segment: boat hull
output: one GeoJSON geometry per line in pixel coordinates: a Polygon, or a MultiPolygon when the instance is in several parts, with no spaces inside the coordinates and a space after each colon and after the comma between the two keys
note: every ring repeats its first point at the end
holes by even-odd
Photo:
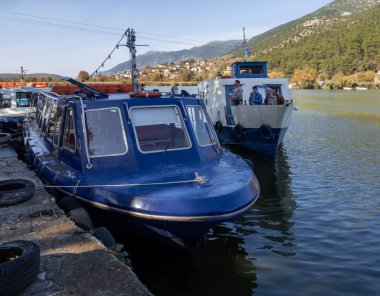
{"type": "MultiPolygon", "coordinates": [[[[223,222],[223,219],[218,219],[206,221],[171,221],[137,218],[114,210],[100,208],[88,202],[82,202],[92,217],[97,217],[96,222],[100,225],[104,225],[113,230],[120,233],[129,235],[143,239],[148,241],[152,241],[171,245],[180,248],[190,249],[197,247],[199,243],[207,239],[207,236],[210,232],[212,227],[219,223],[223,222]]],[[[238,214],[232,219],[235,219],[242,214],[238,214]]]]}
{"type": "Polygon", "coordinates": [[[271,128],[269,133],[273,135],[267,138],[263,136],[262,130],[259,128],[245,128],[227,127],[223,127],[221,132],[218,134],[219,140],[223,145],[231,145],[241,147],[252,151],[273,159],[276,157],[278,148],[283,141],[285,135],[288,129],[287,127],[281,128],[271,128]]]}
{"type": "MultiPolygon", "coordinates": [[[[199,186],[178,184],[169,187],[160,185],[139,188],[137,192],[135,188],[109,188],[95,185],[101,181],[90,178],[92,185],[77,189],[75,185],[80,180],[65,173],[67,168],[57,165],[53,157],[37,156],[34,160],[34,167],[37,174],[47,186],[49,193],[55,196],[60,197],[67,195],[71,195],[78,199],[89,211],[98,225],[104,225],[117,231],[123,232],[149,240],[155,240],[176,245],[183,248],[193,248],[206,237],[212,227],[219,223],[234,220],[250,209],[259,197],[259,184],[257,178],[251,173],[245,171],[245,163],[234,155],[232,155],[222,160],[216,175],[211,171],[205,174],[209,177],[206,185],[199,186]],[[229,170],[235,170],[236,181],[231,183],[225,182],[229,170]],[[244,186],[235,184],[244,183],[248,181],[244,186]],[[206,194],[199,197],[199,193],[206,194]],[[232,166],[235,162],[236,167],[232,166]],[[227,166],[228,162],[231,166],[227,166]]],[[[116,176],[110,174],[109,179],[121,178],[116,176]]]]}

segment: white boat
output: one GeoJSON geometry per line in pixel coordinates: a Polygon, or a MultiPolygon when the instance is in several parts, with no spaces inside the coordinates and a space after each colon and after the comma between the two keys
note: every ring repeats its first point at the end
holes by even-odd
{"type": "Polygon", "coordinates": [[[275,158],[279,146],[282,142],[290,123],[294,108],[293,101],[290,97],[289,84],[289,78],[268,78],[266,62],[237,62],[231,65],[231,78],[204,81],[198,84],[198,91],[200,95],[204,100],[209,115],[216,128],[220,142],[229,145],[234,145],[243,147],[259,153],[271,158],[275,158]],[[243,104],[235,106],[231,106],[230,102],[232,93],[235,87],[234,82],[239,79],[243,92],[243,104]],[[265,105],[266,91],[268,88],[275,89],[279,95],[283,98],[283,104],[279,105],[265,105]],[[255,85],[263,100],[261,104],[250,105],[248,99],[255,85]]]}
{"type": "Polygon", "coordinates": [[[343,90],[349,90],[350,91],[354,89],[351,87],[343,87],[343,90]]]}
{"type": "Polygon", "coordinates": [[[365,87],[356,87],[356,90],[365,91],[367,91],[369,89],[365,87]]]}

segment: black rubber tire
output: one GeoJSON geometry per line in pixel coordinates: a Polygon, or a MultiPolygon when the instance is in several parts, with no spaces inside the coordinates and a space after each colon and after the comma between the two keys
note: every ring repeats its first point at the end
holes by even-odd
{"type": "Polygon", "coordinates": [[[58,205],[66,212],[69,212],[78,208],[80,208],[82,207],[78,200],[75,198],[71,196],[64,196],[63,198],[58,201],[58,205]]]}
{"type": "Polygon", "coordinates": [[[241,139],[244,137],[244,131],[243,127],[239,124],[237,124],[235,128],[235,132],[238,138],[241,139]]]}
{"type": "Polygon", "coordinates": [[[16,152],[19,157],[20,157],[26,153],[25,147],[24,146],[22,142],[16,139],[12,139],[11,141],[10,139],[10,145],[16,152]]]}
{"type": "Polygon", "coordinates": [[[10,180],[0,181],[0,206],[8,206],[18,204],[23,202],[33,197],[35,190],[35,186],[33,182],[28,180],[20,179],[12,179],[10,180]]]}
{"type": "Polygon", "coordinates": [[[273,132],[271,126],[270,126],[267,124],[262,124],[259,129],[260,129],[261,134],[264,139],[268,140],[272,138],[273,138],[273,132]]]}
{"type": "Polygon", "coordinates": [[[4,144],[9,142],[12,138],[12,135],[8,133],[0,133],[0,144],[4,144]]]}
{"type": "Polygon", "coordinates": [[[5,296],[16,295],[33,283],[36,279],[40,270],[40,251],[39,246],[32,242],[28,241],[13,241],[0,245],[0,295],[5,296]],[[18,258],[12,260],[10,259],[18,254],[18,258]]]}
{"type": "Polygon", "coordinates": [[[34,165],[34,155],[26,153],[24,155],[23,153],[22,159],[27,165],[30,169],[33,169],[34,165]]]}
{"type": "Polygon", "coordinates": [[[72,210],[68,213],[69,218],[74,221],[76,225],[84,230],[88,231],[92,231],[94,228],[91,218],[88,213],[84,208],[80,207],[72,210]]]}
{"type": "Polygon", "coordinates": [[[95,229],[94,230],[93,235],[100,241],[102,242],[105,247],[110,249],[111,248],[117,244],[116,240],[114,238],[107,228],[103,227],[99,227],[95,229]]]}

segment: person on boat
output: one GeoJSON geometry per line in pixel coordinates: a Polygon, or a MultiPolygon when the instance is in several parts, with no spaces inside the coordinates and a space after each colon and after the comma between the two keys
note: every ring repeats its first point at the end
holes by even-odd
{"type": "Polygon", "coordinates": [[[277,88],[273,90],[274,94],[274,95],[276,98],[277,105],[284,105],[284,97],[278,93],[278,89],[277,88]]]}
{"type": "Polygon", "coordinates": [[[265,105],[275,105],[277,104],[277,100],[273,92],[272,88],[269,88],[269,86],[266,90],[266,94],[265,105]]]}
{"type": "Polygon", "coordinates": [[[252,88],[252,91],[249,98],[249,105],[261,105],[263,103],[262,96],[258,91],[257,85],[252,88]]]}
{"type": "Polygon", "coordinates": [[[230,99],[230,104],[233,105],[239,105],[243,104],[243,90],[242,88],[239,80],[235,80],[235,88],[233,91],[233,93],[230,99]]]}

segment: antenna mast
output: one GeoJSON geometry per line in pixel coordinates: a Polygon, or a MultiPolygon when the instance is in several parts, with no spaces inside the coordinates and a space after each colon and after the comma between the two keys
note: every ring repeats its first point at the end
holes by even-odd
{"type": "Polygon", "coordinates": [[[245,27],[243,27],[243,42],[244,54],[244,58],[245,62],[248,62],[249,61],[249,57],[250,51],[248,48],[245,32],[245,27]]]}

